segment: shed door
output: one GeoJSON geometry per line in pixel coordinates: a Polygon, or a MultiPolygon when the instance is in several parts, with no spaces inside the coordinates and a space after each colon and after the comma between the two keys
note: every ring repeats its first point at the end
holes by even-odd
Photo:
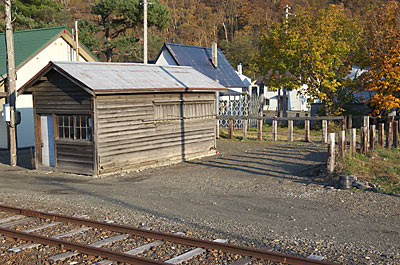
{"type": "Polygon", "coordinates": [[[47,166],[53,167],[55,166],[54,157],[54,146],[53,123],[53,119],[52,115],[42,115],[40,116],[41,120],[41,131],[42,153],[42,165],[47,166]]]}

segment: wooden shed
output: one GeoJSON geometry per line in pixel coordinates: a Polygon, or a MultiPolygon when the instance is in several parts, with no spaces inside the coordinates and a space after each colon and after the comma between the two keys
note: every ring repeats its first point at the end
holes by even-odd
{"type": "Polygon", "coordinates": [[[216,122],[215,107],[215,91],[226,90],[221,85],[190,67],[149,65],[124,63],[51,62],[20,89],[18,93],[33,93],[35,139],[35,154],[36,168],[45,168],[59,171],[94,175],[167,162],[171,160],[182,160],[208,155],[215,154],[216,143],[215,126],[216,122]]]}

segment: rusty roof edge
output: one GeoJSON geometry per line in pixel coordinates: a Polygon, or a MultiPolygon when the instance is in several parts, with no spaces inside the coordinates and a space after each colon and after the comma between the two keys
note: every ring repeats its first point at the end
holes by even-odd
{"type": "Polygon", "coordinates": [[[175,88],[161,88],[163,89],[157,88],[151,89],[147,88],[143,88],[139,89],[137,88],[134,88],[130,89],[107,89],[93,90],[93,91],[96,95],[107,94],[115,93],[115,94],[119,93],[123,94],[126,93],[130,93],[134,92],[138,93],[157,92],[166,92],[164,91],[173,92],[209,92],[220,91],[224,91],[227,89],[225,88],[183,88],[179,89],[175,88]]]}
{"type": "Polygon", "coordinates": [[[30,87],[35,83],[37,82],[39,78],[46,74],[51,68],[52,63],[51,61],[44,67],[35,75],[23,85],[17,90],[17,95],[19,95],[23,93],[24,91],[25,90],[30,87]]]}
{"type": "Polygon", "coordinates": [[[53,62],[51,62],[52,65],[54,70],[55,70],[62,75],[75,84],[80,87],[84,90],[89,94],[93,96],[95,96],[95,94],[92,88],[91,88],[84,83],[75,78],[66,71],[53,62]]]}

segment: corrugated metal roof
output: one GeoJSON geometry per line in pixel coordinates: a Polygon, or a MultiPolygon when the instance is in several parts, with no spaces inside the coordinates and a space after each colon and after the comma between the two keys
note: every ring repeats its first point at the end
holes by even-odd
{"type": "Polygon", "coordinates": [[[50,62],[54,69],[80,83],[96,93],[119,91],[145,91],[182,90],[226,90],[223,86],[190,67],[150,65],[131,63],[72,62],[71,62],[50,62]]]}
{"type": "Polygon", "coordinates": [[[191,66],[203,74],[214,80],[218,80],[219,83],[227,88],[232,87],[246,87],[236,73],[234,69],[229,62],[220,49],[218,49],[217,58],[218,62],[218,66],[216,68],[212,63],[212,48],[169,43],[165,43],[163,49],[167,48],[179,66],[191,66]]]}

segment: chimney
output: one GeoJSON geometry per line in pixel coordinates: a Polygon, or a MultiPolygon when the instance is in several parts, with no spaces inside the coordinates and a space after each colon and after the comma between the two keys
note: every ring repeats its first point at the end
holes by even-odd
{"type": "Polygon", "coordinates": [[[218,62],[217,58],[218,50],[216,41],[213,41],[212,44],[212,62],[215,68],[218,66],[218,62]]]}
{"type": "Polygon", "coordinates": [[[241,75],[242,75],[242,64],[240,63],[237,68],[238,74],[241,75]]]}

